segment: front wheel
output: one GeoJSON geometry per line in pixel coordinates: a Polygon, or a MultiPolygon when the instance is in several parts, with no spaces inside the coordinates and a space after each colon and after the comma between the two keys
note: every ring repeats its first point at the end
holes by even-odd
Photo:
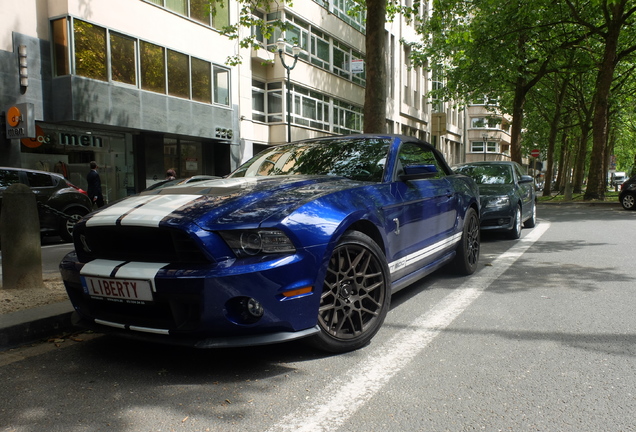
{"type": "Polygon", "coordinates": [[[318,315],[318,324],[321,331],[310,340],[316,347],[329,352],[345,352],[357,349],[367,344],[379,330],[387,314],[390,303],[390,275],[387,263],[381,250],[373,240],[364,234],[356,231],[346,232],[339,241],[329,260],[327,271],[323,284],[318,315]]]}
{"type": "Polygon", "coordinates": [[[523,226],[526,228],[534,228],[536,225],[536,214],[537,216],[536,202],[535,202],[531,205],[533,205],[532,213],[531,217],[524,222],[523,226]]]}
{"type": "Polygon", "coordinates": [[[476,212],[473,208],[469,208],[466,213],[464,220],[464,224],[462,236],[460,243],[456,250],[456,255],[453,262],[453,266],[456,272],[465,275],[470,275],[476,271],[480,252],[480,222],[476,212]]]}
{"type": "Polygon", "coordinates": [[[514,217],[513,225],[511,229],[507,233],[507,237],[514,240],[520,238],[521,234],[522,227],[522,223],[521,218],[522,220],[521,206],[517,205],[514,217]]]}
{"type": "Polygon", "coordinates": [[[72,208],[65,212],[68,218],[62,220],[60,228],[60,236],[64,241],[69,242],[73,239],[72,235],[74,226],[82,217],[88,213],[88,211],[78,208],[72,208]]]}

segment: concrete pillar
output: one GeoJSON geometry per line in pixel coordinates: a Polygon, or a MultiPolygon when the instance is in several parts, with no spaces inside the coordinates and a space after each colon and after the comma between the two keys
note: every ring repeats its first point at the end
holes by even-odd
{"type": "Polygon", "coordinates": [[[4,289],[15,289],[32,287],[37,288],[43,287],[40,230],[40,226],[35,196],[28,186],[18,183],[10,186],[4,191],[2,199],[2,208],[0,212],[0,236],[2,243],[2,280],[4,289]]]}

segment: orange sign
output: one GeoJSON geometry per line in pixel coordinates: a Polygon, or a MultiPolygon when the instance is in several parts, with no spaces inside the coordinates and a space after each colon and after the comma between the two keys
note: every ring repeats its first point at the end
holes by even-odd
{"type": "Polygon", "coordinates": [[[36,125],[36,138],[25,138],[21,139],[21,143],[27,147],[32,148],[36,148],[42,145],[43,143],[48,142],[48,138],[40,126],[36,125]]]}
{"type": "Polygon", "coordinates": [[[22,114],[19,108],[15,106],[13,106],[8,109],[7,116],[7,122],[10,127],[17,127],[20,123],[22,120],[22,114]]]}

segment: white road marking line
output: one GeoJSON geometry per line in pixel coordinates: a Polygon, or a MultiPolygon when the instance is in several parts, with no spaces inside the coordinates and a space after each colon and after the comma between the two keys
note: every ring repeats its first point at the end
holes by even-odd
{"type": "Polygon", "coordinates": [[[277,432],[286,431],[303,432],[336,431],[361,407],[380,391],[383,386],[388,382],[409,363],[444,329],[449,325],[520,257],[550,228],[549,222],[542,222],[509,250],[493,261],[492,266],[482,268],[477,274],[468,277],[462,285],[444,298],[429,312],[419,317],[406,328],[398,333],[380,348],[371,350],[367,359],[348,373],[342,375],[347,378],[336,381],[329,393],[330,397],[324,400],[312,399],[311,403],[305,403],[266,431],[277,432]]]}

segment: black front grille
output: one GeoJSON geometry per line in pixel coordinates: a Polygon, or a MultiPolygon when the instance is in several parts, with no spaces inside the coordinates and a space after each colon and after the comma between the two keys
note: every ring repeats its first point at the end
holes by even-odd
{"type": "Polygon", "coordinates": [[[79,259],[84,262],[95,259],[105,259],[127,261],[154,262],[187,263],[209,263],[210,259],[202,251],[193,238],[183,231],[159,228],[145,227],[128,227],[116,226],[114,227],[89,227],[78,236],[76,247],[79,259]]]}

